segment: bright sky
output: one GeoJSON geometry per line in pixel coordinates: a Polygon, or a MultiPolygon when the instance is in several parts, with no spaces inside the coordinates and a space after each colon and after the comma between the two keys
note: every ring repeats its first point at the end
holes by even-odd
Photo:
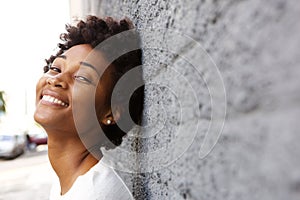
{"type": "Polygon", "coordinates": [[[23,1],[21,0],[15,0],[13,1],[0,1],[0,10],[1,28],[0,35],[1,43],[0,48],[1,52],[0,75],[0,91],[4,90],[6,95],[7,103],[7,115],[6,119],[11,124],[23,126],[28,124],[32,117],[35,105],[35,85],[38,79],[42,74],[45,63],[44,59],[49,57],[53,53],[59,41],[59,34],[65,31],[65,24],[70,22],[69,5],[69,0],[50,0],[46,1],[30,0],[23,1]],[[27,109],[27,117],[25,115],[27,109]]]}

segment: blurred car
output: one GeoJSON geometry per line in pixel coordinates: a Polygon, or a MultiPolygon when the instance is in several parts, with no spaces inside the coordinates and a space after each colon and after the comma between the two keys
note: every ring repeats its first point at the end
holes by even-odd
{"type": "Polygon", "coordinates": [[[24,134],[17,134],[1,133],[0,136],[0,157],[9,158],[14,158],[24,153],[24,152],[26,145],[26,138],[24,134]]]}
{"type": "Polygon", "coordinates": [[[36,148],[36,147],[40,145],[44,145],[48,143],[47,142],[48,137],[45,131],[41,130],[37,130],[39,131],[29,132],[31,133],[27,134],[27,140],[29,149],[32,150],[36,148]]]}

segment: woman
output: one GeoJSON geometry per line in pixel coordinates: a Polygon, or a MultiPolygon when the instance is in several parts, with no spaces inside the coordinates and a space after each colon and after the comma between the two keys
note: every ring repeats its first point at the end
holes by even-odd
{"type": "MultiPolygon", "coordinates": [[[[122,37],[122,33],[132,30],[132,24],[126,19],[117,22],[111,18],[102,19],[95,16],[89,16],[85,21],[81,21],[75,26],[66,25],[67,33],[61,34],[62,43],[58,45],[59,51],[53,56],[46,60],[47,64],[44,68],[44,74],[37,83],[36,92],[36,110],[33,118],[46,130],[48,137],[48,155],[51,164],[59,179],[52,187],[50,199],[86,199],[132,199],[131,193],[113,169],[104,165],[101,161],[102,157],[100,147],[113,148],[121,144],[122,138],[131,127],[131,125],[121,129],[117,124],[123,121],[128,121],[124,115],[125,110],[129,108],[130,115],[133,121],[140,125],[143,107],[144,87],[139,87],[131,96],[129,104],[122,97],[127,91],[118,91],[116,100],[112,102],[112,95],[116,84],[125,73],[141,64],[141,49],[126,51],[126,44],[139,43],[139,36],[134,32],[130,32],[129,37],[122,37]],[[114,59],[114,50],[118,50],[123,47],[123,54],[114,59]],[[100,45],[108,41],[114,41],[106,43],[105,47],[100,45]],[[117,40],[108,40],[116,36],[117,40]],[[117,45],[116,41],[122,44],[117,45]]],[[[138,70],[138,75],[134,78],[142,81],[142,71],[138,70]]]]}

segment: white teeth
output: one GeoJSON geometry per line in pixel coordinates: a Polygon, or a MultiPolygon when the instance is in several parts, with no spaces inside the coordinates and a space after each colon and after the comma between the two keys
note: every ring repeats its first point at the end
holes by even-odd
{"type": "Polygon", "coordinates": [[[57,104],[63,106],[67,107],[67,104],[61,100],[58,99],[54,97],[47,95],[45,95],[41,98],[45,101],[49,101],[48,102],[57,104]]]}

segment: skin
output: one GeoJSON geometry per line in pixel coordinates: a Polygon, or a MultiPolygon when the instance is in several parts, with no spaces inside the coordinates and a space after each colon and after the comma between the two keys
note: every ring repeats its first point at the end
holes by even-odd
{"type": "Polygon", "coordinates": [[[44,127],[48,135],[48,154],[50,162],[60,181],[62,196],[71,188],[77,177],[84,174],[100,160],[102,156],[99,147],[102,139],[97,132],[99,127],[99,122],[108,126],[117,122],[120,115],[118,112],[113,115],[108,104],[108,95],[112,85],[110,76],[101,76],[105,68],[108,64],[100,52],[94,52],[91,46],[87,44],[83,44],[74,46],[65,52],[62,56],[55,59],[48,72],[43,75],[38,82],[36,88],[36,110],[33,118],[44,127]],[[50,102],[44,99],[46,95],[55,97],[62,101],[50,102]],[[112,123],[107,123],[108,118],[112,123]],[[96,121],[94,116],[91,113],[96,115],[96,121]]]}

